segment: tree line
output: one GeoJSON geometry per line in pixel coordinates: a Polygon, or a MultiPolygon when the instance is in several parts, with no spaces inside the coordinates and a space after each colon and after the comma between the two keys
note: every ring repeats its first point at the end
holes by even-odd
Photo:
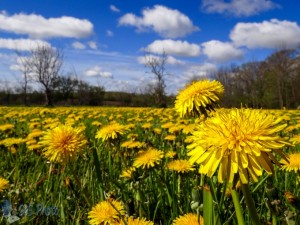
{"type": "Polygon", "coordinates": [[[279,109],[285,108],[292,109],[299,107],[300,103],[300,59],[298,50],[293,50],[285,49],[276,51],[263,61],[257,62],[250,62],[237,66],[233,66],[225,68],[220,68],[213,76],[213,78],[221,82],[224,86],[225,92],[221,104],[225,107],[239,107],[242,105],[247,107],[256,108],[279,109]]]}
{"type": "MultiPolygon", "coordinates": [[[[95,86],[79,79],[75,71],[66,76],[61,75],[61,68],[63,64],[63,54],[61,50],[46,45],[42,45],[30,51],[27,55],[17,52],[22,78],[14,89],[3,83],[0,86],[0,105],[45,105],[49,106],[56,105],[86,105],[97,106],[101,105],[120,106],[162,107],[173,106],[175,95],[166,95],[166,88],[167,86],[166,79],[167,74],[166,69],[167,56],[165,53],[160,57],[155,57],[145,56],[145,65],[154,77],[157,83],[145,85],[143,92],[138,93],[134,92],[106,92],[103,86],[95,86]],[[36,82],[40,87],[39,91],[33,90],[30,84],[36,82]]],[[[298,50],[293,50],[285,49],[276,51],[264,60],[257,62],[250,62],[243,64],[220,68],[214,73],[209,74],[209,78],[219,80],[224,86],[225,92],[221,102],[221,107],[240,107],[241,105],[253,108],[266,108],[270,109],[283,108],[297,108],[300,104],[300,59],[298,50]]]]}

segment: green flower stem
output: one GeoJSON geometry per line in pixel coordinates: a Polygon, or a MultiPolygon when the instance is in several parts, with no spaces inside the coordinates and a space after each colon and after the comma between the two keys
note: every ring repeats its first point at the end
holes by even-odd
{"type": "MultiPolygon", "coordinates": [[[[81,189],[82,189],[82,186],[77,176],[77,175],[74,170],[71,164],[70,167],[69,167],[73,176],[75,180],[76,185],[81,189]]],[[[85,200],[89,208],[91,207],[90,201],[88,199],[87,195],[85,194],[85,190],[80,190],[80,192],[85,200]]]]}
{"type": "Polygon", "coordinates": [[[94,163],[96,173],[99,185],[100,191],[100,200],[103,201],[104,201],[104,195],[103,186],[103,182],[101,177],[100,164],[97,151],[96,144],[93,149],[93,153],[94,163]]]}
{"type": "Polygon", "coordinates": [[[236,190],[232,189],[231,192],[232,197],[235,209],[238,222],[238,225],[245,225],[244,219],[243,216],[243,212],[242,208],[240,204],[239,196],[236,190]]]}
{"type": "Polygon", "coordinates": [[[261,224],[256,210],[254,201],[251,195],[250,189],[248,184],[242,184],[242,190],[245,200],[253,225],[259,225],[261,224]]]}

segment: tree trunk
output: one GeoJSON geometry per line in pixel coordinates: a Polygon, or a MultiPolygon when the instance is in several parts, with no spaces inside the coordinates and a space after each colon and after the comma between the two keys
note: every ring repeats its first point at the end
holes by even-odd
{"type": "Polygon", "coordinates": [[[52,91],[50,89],[46,89],[45,94],[46,106],[53,106],[52,91]]]}

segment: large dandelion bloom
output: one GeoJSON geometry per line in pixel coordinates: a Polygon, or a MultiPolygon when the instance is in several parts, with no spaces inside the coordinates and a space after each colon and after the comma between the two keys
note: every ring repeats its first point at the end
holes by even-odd
{"type": "Polygon", "coordinates": [[[154,148],[149,148],[148,150],[144,151],[140,151],[137,155],[132,166],[137,168],[141,167],[143,168],[147,167],[148,168],[153,167],[160,162],[161,159],[163,158],[164,154],[163,152],[154,148]]]}
{"type": "Polygon", "coordinates": [[[88,213],[89,223],[93,225],[108,224],[114,224],[120,220],[120,216],[126,215],[125,214],[125,210],[123,204],[116,200],[108,199],[105,201],[103,201],[94,206],[90,212],[88,213]]]}
{"type": "Polygon", "coordinates": [[[176,98],[175,103],[175,110],[179,113],[182,118],[187,115],[202,114],[206,114],[206,110],[211,111],[216,103],[220,98],[224,91],[224,87],[221,83],[217,81],[201,80],[202,81],[195,82],[191,84],[184,89],[180,91],[176,98]]]}
{"type": "Polygon", "coordinates": [[[196,214],[189,213],[181,216],[180,216],[173,221],[172,225],[203,225],[204,223],[203,217],[199,216],[196,214]]]}
{"type": "Polygon", "coordinates": [[[45,147],[43,151],[44,156],[53,162],[66,162],[70,160],[75,158],[75,157],[83,148],[87,142],[81,130],[83,129],[70,127],[70,126],[63,125],[57,127],[52,130],[50,130],[44,135],[39,143],[45,147]]]}
{"type": "Polygon", "coordinates": [[[289,160],[284,160],[283,158],[280,162],[284,165],[282,165],[282,169],[288,171],[293,171],[297,172],[298,170],[300,173],[300,153],[291,153],[293,154],[289,154],[288,157],[289,160]]]}
{"type": "Polygon", "coordinates": [[[224,110],[216,113],[214,117],[209,118],[198,126],[191,136],[192,142],[188,147],[189,150],[190,162],[200,164],[199,172],[212,177],[219,166],[218,181],[222,182],[226,179],[232,184],[235,174],[238,174],[242,183],[247,184],[250,177],[254,182],[258,182],[258,177],[262,175],[262,168],[271,175],[273,172],[273,162],[281,166],[273,154],[274,152],[279,154],[285,158],[284,154],[281,150],[287,143],[279,136],[276,133],[284,129],[287,124],[281,124],[281,119],[270,114],[266,114],[259,110],[245,109],[233,109],[229,111],[224,110]]]}
{"type": "Polygon", "coordinates": [[[1,177],[0,178],[0,191],[1,193],[4,189],[8,189],[9,187],[9,181],[1,177]]]}
{"type": "Polygon", "coordinates": [[[126,126],[116,123],[112,123],[102,127],[98,132],[97,130],[96,138],[98,139],[102,139],[102,141],[105,141],[109,139],[115,139],[120,135],[124,133],[127,129],[126,126]]]}

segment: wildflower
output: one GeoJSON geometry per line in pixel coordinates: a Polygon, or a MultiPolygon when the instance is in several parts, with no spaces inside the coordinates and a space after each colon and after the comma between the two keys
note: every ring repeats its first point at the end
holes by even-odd
{"type": "Polygon", "coordinates": [[[131,167],[129,168],[128,168],[122,171],[122,175],[121,173],[120,177],[128,179],[131,179],[133,175],[133,171],[134,173],[136,169],[135,167],[131,167]]]}
{"type": "Polygon", "coordinates": [[[5,125],[0,125],[0,131],[3,131],[4,132],[12,130],[14,127],[14,125],[12,124],[3,124],[5,125]]]}
{"type": "Polygon", "coordinates": [[[159,128],[154,128],[153,130],[155,134],[161,134],[161,129],[159,128]]]}
{"type": "Polygon", "coordinates": [[[194,170],[193,165],[187,160],[180,159],[178,160],[174,160],[168,163],[167,166],[168,169],[171,170],[175,171],[179,173],[183,173],[187,172],[192,171],[194,170]]]}
{"type": "Polygon", "coordinates": [[[163,157],[163,152],[154,148],[149,148],[148,150],[144,151],[140,151],[137,155],[134,161],[133,166],[137,168],[142,167],[142,168],[149,167],[147,168],[154,167],[156,163],[157,165],[163,157]]]}
{"type": "Polygon", "coordinates": [[[3,140],[0,140],[0,145],[3,145],[9,148],[10,147],[14,145],[19,145],[25,142],[26,142],[26,140],[21,138],[7,138],[3,140]]]}
{"type": "Polygon", "coordinates": [[[29,133],[26,139],[29,140],[34,139],[32,138],[37,138],[43,135],[43,132],[42,131],[38,129],[34,129],[31,133],[29,133]]]}
{"type": "Polygon", "coordinates": [[[1,177],[0,178],[0,191],[1,193],[4,189],[8,189],[9,187],[9,181],[1,177]]]}
{"type": "Polygon", "coordinates": [[[152,124],[150,123],[146,123],[142,125],[142,128],[147,129],[151,128],[152,124]]]}
{"type": "Polygon", "coordinates": [[[92,225],[109,224],[113,224],[120,220],[120,216],[121,216],[125,215],[125,211],[124,207],[122,203],[116,200],[112,199],[108,199],[106,200],[101,202],[94,206],[90,212],[88,213],[89,223],[92,225]]]}
{"type": "Polygon", "coordinates": [[[202,114],[206,114],[206,110],[211,111],[214,107],[222,94],[224,93],[224,88],[221,83],[217,81],[201,80],[202,81],[195,82],[191,84],[184,89],[180,91],[176,98],[175,103],[175,110],[179,113],[181,117],[188,115],[192,115],[196,114],[198,115],[202,114]]]}
{"type": "Polygon", "coordinates": [[[272,161],[279,166],[281,166],[274,156],[273,152],[277,153],[285,158],[285,154],[281,150],[287,143],[279,136],[275,134],[284,129],[287,124],[280,124],[281,119],[273,115],[264,113],[260,110],[242,109],[233,109],[228,112],[224,110],[216,113],[214,117],[209,118],[198,126],[191,136],[192,142],[188,147],[189,150],[190,162],[200,164],[199,172],[212,177],[219,166],[218,181],[222,183],[226,178],[232,184],[234,175],[238,174],[241,181],[244,184],[248,183],[250,177],[254,182],[258,182],[258,177],[262,175],[262,168],[269,174],[273,174],[273,170],[272,161]]]}
{"type": "Polygon", "coordinates": [[[289,154],[288,156],[288,160],[285,160],[283,159],[279,162],[282,163],[282,169],[288,171],[293,171],[297,172],[298,170],[300,173],[300,153],[292,153],[294,154],[289,154]]]}
{"type": "Polygon", "coordinates": [[[116,123],[112,123],[103,127],[98,131],[97,130],[96,138],[98,139],[102,139],[102,141],[105,141],[109,139],[116,139],[119,135],[124,133],[126,131],[126,127],[123,125],[116,123]]]}
{"type": "Polygon", "coordinates": [[[189,213],[181,216],[180,216],[173,221],[172,225],[204,225],[204,221],[202,217],[203,216],[199,216],[196,214],[189,213]]]}
{"type": "Polygon", "coordinates": [[[184,127],[182,131],[184,134],[189,134],[193,132],[196,126],[194,125],[196,124],[191,124],[184,126],[184,127]]]}
{"type": "MultiPolygon", "coordinates": [[[[151,221],[148,221],[144,218],[137,218],[129,217],[126,219],[125,220],[127,224],[128,225],[153,225],[155,224],[151,221]]],[[[122,221],[124,220],[121,220],[120,223],[116,223],[119,225],[123,225],[126,224],[122,221]]]]}
{"type": "Polygon", "coordinates": [[[166,158],[174,158],[176,154],[176,152],[174,151],[167,151],[165,155],[166,158]]]}
{"type": "Polygon", "coordinates": [[[145,143],[137,141],[131,140],[127,141],[126,141],[121,144],[121,147],[132,149],[133,148],[140,148],[144,146],[145,144],[145,143]]]}
{"type": "Polygon", "coordinates": [[[170,141],[174,141],[176,138],[176,136],[174,135],[168,135],[163,139],[170,141]]]}
{"type": "Polygon", "coordinates": [[[41,139],[39,143],[45,147],[43,151],[44,156],[53,162],[66,162],[69,160],[74,159],[77,153],[81,151],[87,142],[80,128],[74,128],[66,125],[62,125],[57,127],[52,130],[49,130],[41,139]]]}

